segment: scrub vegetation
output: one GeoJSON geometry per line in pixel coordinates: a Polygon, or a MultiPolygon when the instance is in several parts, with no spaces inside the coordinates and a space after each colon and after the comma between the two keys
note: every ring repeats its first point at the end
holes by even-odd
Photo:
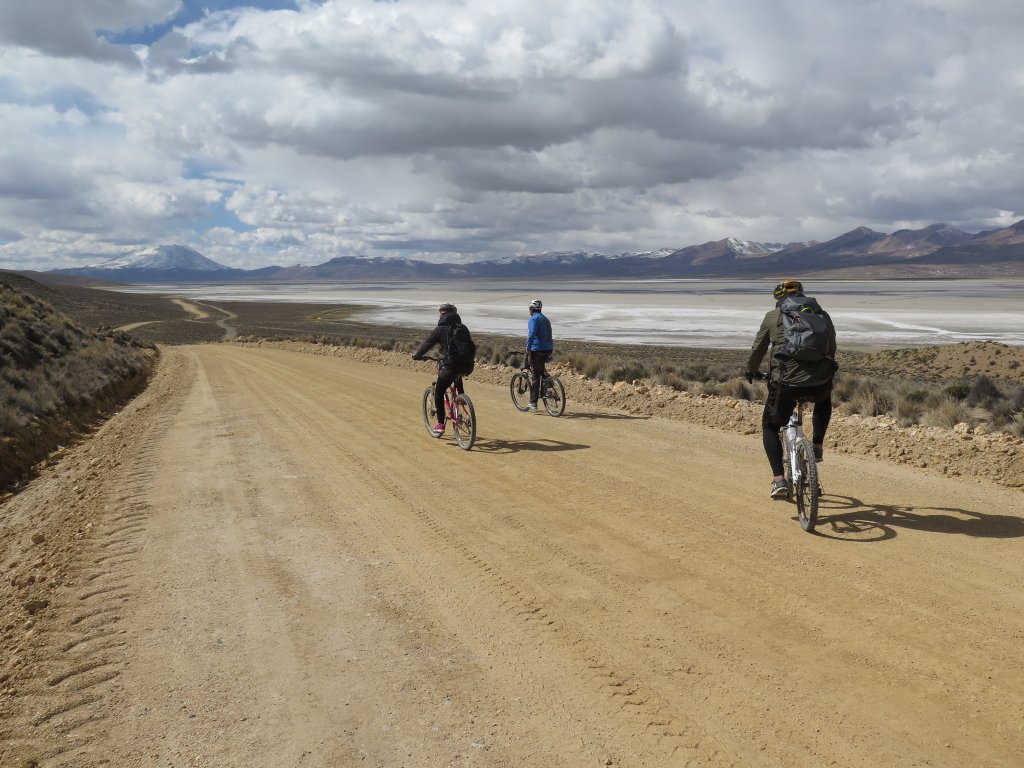
{"type": "Polygon", "coordinates": [[[15,288],[6,282],[0,282],[0,488],[10,486],[34,464],[94,422],[106,411],[119,406],[143,387],[157,357],[155,348],[117,331],[89,331],[55,310],[51,304],[15,288]]]}

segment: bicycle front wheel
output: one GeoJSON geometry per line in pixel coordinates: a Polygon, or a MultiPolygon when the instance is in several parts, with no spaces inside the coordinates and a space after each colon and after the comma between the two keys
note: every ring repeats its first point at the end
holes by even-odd
{"type": "Polygon", "coordinates": [[[801,439],[796,443],[794,457],[796,468],[791,483],[791,488],[797,507],[799,521],[802,529],[812,533],[816,525],[819,502],[820,489],[812,445],[808,439],[801,439]]]}
{"type": "Polygon", "coordinates": [[[545,409],[549,415],[556,417],[560,416],[564,413],[565,407],[565,390],[559,378],[555,377],[550,377],[545,379],[542,389],[542,397],[545,409]]]}
{"type": "Polygon", "coordinates": [[[514,374],[510,382],[510,391],[512,402],[517,409],[524,412],[528,410],[530,395],[530,384],[529,377],[520,371],[519,373],[514,374]]]}
{"type": "Polygon", "coordinates": [[[470,450],[475,442],[476,430],[475,410],[469,397],[465,394],[461,394],[456,397],[455,405],[457,412],[454,422],[454,433],[457,444],[464,450],[470,450]]]}
{"type": "Polygon", "coordinates": [[[441,435],[434,434],[433,429],[434,425],[438,423],[434,394],[434,387],[432,386],[426,389],[423,394],[422,411],[424,424],[429,436],[437,438],[441,435]]]}

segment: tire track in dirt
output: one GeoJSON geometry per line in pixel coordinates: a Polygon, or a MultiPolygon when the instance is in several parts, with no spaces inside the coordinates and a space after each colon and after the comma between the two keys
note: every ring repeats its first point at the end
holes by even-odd
{"type": "MultiPolygon", "coordinates": [[[[109,694],[128,661],[124,631],[121,627],[125,606],[136,597],[132,589],[132,578],[146,533],[147,506],[140,500],[152,475],[152,446],[159,440],[173,418],[173,393],[155,418],[134,419],[132,445],[138,448],[132,461],[122,464],[109,479],[100,501],[95,504],[89,536],[77,554],[81,579],[65,590],[59,603],[52,604],[47,631],[51,651],[34,679],[27,680],[17,730],[22,735],[10,744],[11,752],[27,765],[75,767],[100,763],[105,749],[103,740],[110,714],[109,694]]],[[[134,405],[138,407],[147,401],[145,393],[134,405]]],[[[118,428],[115,421],[108,428],[118,428]]]]}
{"type": "MultiPolygon", "coordinates": [[[[645,749],[664,758],[683,761],[714,759],[716,766],[740,765],[739,759],[712,742],[707,733],[688,722],[684,714],[671,707],[633,671],[620,670],[588,641],[587,634],[567,624],[554,608],[535,595],[527,593],[499,565],[470,547],[459,533],[426,508],[422,500],[410,494],[391,474],[372,464],[337,439],[315,415],[323,405],[297,391],[293,394],[300,408],[278,409],[275,415],[289,427],[288,432],[305,437],[311,447],[331,445],[335,452],[322,465],[324,474],[340,464],[357,474],[356,486],[377,488],[398,504],[395,508],[411,511],[420,524],[417,530],[408,534],[394,524],[394,516],[381,513],[379,507],[366,509],[378,531],[386,531],[390,547],[410,552],[423,547],[423,532],[433,533],[435,547],[456,555],[463,563],[460,583],[449,587],[463,596],[476,591],[480,596],[477,600],[460,602],[470,626],[485,627],[506,639],[501,650],[505,664],[514,668],[525,649],[556,645],[566,649],[558,667],[535,673],[526,683],[534,701],[543,701],[553,680],[569,677],[588,688],[594,700],[604,701],[603,714],[618,722],[608,742],[601,745],[601,752],[610,753],[622,738],[649,742],[645,749]],[[489,606],[500,607],[502,614],[497,616],[489,606]],[[570,659],[574,668],[564,665],[570,659]]],[[[271,368],[279,379],[289,375],[288,367],[271,365],[262,368],[243,362],[235,363],[250,373],[243,380],[255,392],[261,377],[271,368]]],[[[269,394],[265,389],[254,398],[266,402],[269,394]]],[[[449,563],[451,554],[444,554],[442,559],[449,563]]]]}

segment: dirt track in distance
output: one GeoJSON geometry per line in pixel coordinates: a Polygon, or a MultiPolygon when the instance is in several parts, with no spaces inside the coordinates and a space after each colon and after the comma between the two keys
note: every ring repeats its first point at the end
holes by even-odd
{"type": "Polygon", "coordinates": [[[160,372],[147,393],[5,507],[8,536],[48,563],[64,558],[62,582],[19,647],[0,748],[1,764],[67,765],[352,766],[1019,766],[1024,749],[1024,528],[1019,491],[931,476],[883,462],[830,454],[822,468],[827,492],[819,537],[801,532],[792,506],[767,500],[767,469],[758,438],[583,406],[558,419],[516,412],[505,388],[467,382],[480,421],[478,445],[468,453],[424,433],[419,402],[431,374],[278,350],[215,345],[166,349],[160,372]],[[27,546],[36,529],[46,541],[27,546]]]}

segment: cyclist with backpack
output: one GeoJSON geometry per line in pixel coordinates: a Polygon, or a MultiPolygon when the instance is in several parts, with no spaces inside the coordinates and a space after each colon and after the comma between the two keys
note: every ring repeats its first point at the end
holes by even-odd
{"type": "Polygon", "coordinates": [[[553,341],[551,324],[547,317],[542,313],[543,305],[541,299],[534,299],[529,305],[530,318],[528,322],[528,336],[526,342],[526,363],[533,373],[531,384],[530,403],[528,407],[530,411],[537,411],[541,383],[546,372],[545,365],[550,359],[553,352],[553,341]]]}
{"type": "Polygon", "coordinates": [[[775,308],[766,313],[753,343],[745,374],[747,381],[752,383],[770,344],[772,349],[768,382],[768,393],[762,418],[763,444],[773,475],[770,496],[774,499],[788,499],[789,491],[783,468],[783,449],[779,431],[789,421],[798,400],[814,401],[812,442],[816,461],[822,461],[824,439],[832,414],[832,382],[838,367],[835,362],[836,336],[832,320],[815,299],[804,295],[802,282],[788,278],[774,288],[773,296],[776,300],[775,308]]]}
{"type": "Polygon", "coordinates": [[[449,303],[444,303],[438,308],[439,316],[437,326],[412,356],[414,360],[422,360],[425,354],[435,346],[441,346],[441,356],[435,388],[435,403],[438,422],[432,430],[436,437],[442,435],[445,429],[444,393],[454,381],[459,394],[465,393],[462,378],[471,374],[475,366],[475,354],[476,348],[469,331],[463,324],[455,306],[449,303]]]}

